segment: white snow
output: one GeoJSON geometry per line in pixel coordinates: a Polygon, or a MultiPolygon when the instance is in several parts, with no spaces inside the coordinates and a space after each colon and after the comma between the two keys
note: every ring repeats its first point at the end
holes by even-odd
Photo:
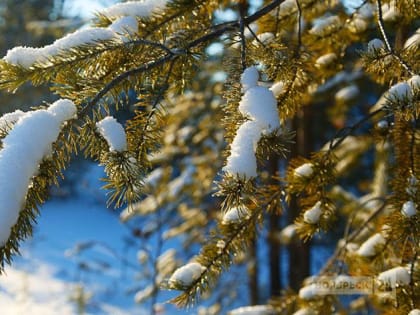
{"type": "Polygon", "coordinates": [[[302,287],[299,291],[299,298],[305,300],[310,300],[314,298],[318,295],[319,291],[319,287],[317,284],[313,283],[302,287]]]}
{"type": "Polygon", "coordinates": [[[239,110],[242,115],[250,119],[241,125],[238,130],[231,145],[231,154],[227,159],[227,163],[223,170],[228,173],[249,178],[257,176],[257,164],[255,154],[260,136],[273,132],[280,127],[280,123],[278,115],[277,102],[272,91],[267,88],[258,85],[258,70],[254,67],[250,67],[245,70],[241,77],[241,81],[244,94],[239,104],[239,110]]]}
{"type": "Polygon", "coordinates": [[[306,177],[310,177],[313,173],[313,164],[311,163],[305,163],[295,169],[294,172],[294,176],[306,177]]]}
{"type": "Polygon", "coordinates": [[[132,16],[124,16],[117,19],[110,25],[106,28],[94,27],[88,27],[84,29],[78,30],[63,37],[50,44],[40,48],[26,47],[19,46],[9,50],[3,59],[10,64],[19,65],[27,69],[28,69],[37,63],[47,63],[51,58],[74,48],[89,44],[95,44],[96,42],[110,40],[120,40],[124,42],[128,40],[124,35],[128,34],[130,36],[134,35],[137,31],[138,24],[136,18],[132,16]]]}
{"type": "Polygon", "coordinates": [[[411,310],[408,314],[409,315],[420,315],[420,309],[415,309],[411,310]]]}
{"type": "Polygon", "coordinates": [[[250,118],[258,124],[260,128],[263,133],[269,133],[280,127],[280,124],[278,116],[277,102],[274,96],[273,92],[266,88],[261,86],[256,86],[249,89],[247,89],[240,102],[239,107],[239,111],[245,116],[250,118]]]}
{"type": "Polygon", "coordinates": [[[147,17],[151,15],[155,11],[164,9],[169,0],[146,0],[142,1],[130,1],[123,3],[118,3],[107,8],[99,13],[108,17],[108,18],[112,18],[124,16],[130,16],[147,17]]]}
{"type": "Polygon", "coordinates": [[[393,0],[389,2],[391,3],[384,3],[381,8],[382,8],[382,12],[383,20],[387,22],[389,22],[396,21],[400,15],[397,9],[395,0],[393,0]]]}
{"type": "Polygon", "coordinates": [[[320,68],[326,67],[330,65],[337,59],[337,55],[334,53],[329,53],[321,56],[316,60],[315,65],[316,66],[320,68]]]}
{"type": "Polygon", "coordinates": [[[395,101],[404,99],[405,98],[410,99],[412,98],[412,94],[411,87],[407,82],[401,82],[392,86],[388,91],[389,98],[395,101]]]}
{"type": "Polygon", "coordinates": [[[339,90],[335,95],[335,99],[338,101],[347,102],[355,98],[359,95],[360,92],[358,87],[355,85],[350,85],[339,90]]]}
{"type": "Polygon", "coordinates": [[[338,26],[342,23],[339,17],[335,15],[334,15],[322,18],[316,20],[313,25],[309,32],[313,34],[313,35],[322,36],[324,35],[328,27],[333,26],[338,26]]]}
{"type": "Polygon", "coordinates": [[[409,218],[415,215],[416,215],[417,211],[417,207],[415,203],[411,200],[405,202],[402,207],[401,212],[405,217],[409,218]]]}
{"type": "Polygon", "coordinates": [[[312,309],[308,308],[303,308],[293,313],[292,315],[315,315],[315,313],[312,309]]]}
{"type": "Polygon", "coordinates": [[[416,177],[412,175],[408,179],[408,185],[405,190],[410,197],[415,197],[415,195],[417,191],[417,187],[418,181],[416,177]]]}
{"type": "MultiPolygon", "coordinates": [[[[118,19],[113,22],[108,28],[110,30],[116,33],[117,34],[123,35],[127,34],[130,36],[132,36],[137,32],[138,28],[138,23],[135,17],[131,16],[126,16],[118,19]]],[[[124,38],[122,37],[123,40],[127,38],[124,37],[124,38]]]]}
{"type": "Polygon", "coordinates": [[[407,82],[411,87],[413,89],[420,89],[420,76],[418,75],[413,75],[409,80],[408,78],[407,82]]]}
{"type": "Polygon", "coordinates": [[[0,245],[2,246],[7,242],[12,227],[16,224],[21,208],[24,204],[26,195],[32,178],[38,172],[38,168],[44,157],[50,155],[52,148],[52,143],[57,139],[63,122],[68,119],[73,118],[77,111],[76,107],[71,101],[65,100],[59,100],[54,103],[46,110],[39,110],[25,113],[18,121],[3,140],[3,147],[0,153],[0,188],[0,245]]]}
{"type": "Polygon", "coordinates": [[[385,46],[383,41],[377,38],[374,38],[368,42],[367,49],[369,53],[373,53],[378,50],[384,48],[385,46]]]}
{"type": "MultiPolygon", "coordinates": [[[[263,32],[265,33],[258,34],[257,37],[261,43],[262,42],[264,44],[268,43],[275,38],[274,34],[271,32],[263,32]]],[[[253,43],[257,44],[258,43],[255,39],[253,42],[253,43]]]]}
{"type": "Polygon", "coordinates": [[[0,295],[1,315],[8,315],[26,314],[37,315],[54,315],[58,314],[65,315],[73,315],[77,313],[73,303],[70,302],[70,295],[75,284],[63,281],[56,277],[53,268],[47,265],[40,265],[27,272],[23,270],[16,269],[10,267],[6,269],[6,273],[0,276],[0,295]]]}
{"type": "Polygon", "coordinates": [[[228,173],[232,174],[237,174],[248,178],[257,176],[257,163],[255,153],[258,142],[261,137],[261,133],[259,125],[254,121],[248,121],[240,126],[231,145],[231,151],[229,156],[227,159],[227,163],[223,170],[228,173]]]}
{"type": "Polygon", "coordinates": [[[241,222],[240,221],[245,218],[248,218],[250,214],[248,209],[244,207],[232,207],[225,213],[222,220],[222,224],[229,224],[241,222]]]}
{"type": "Polygon", "coordinates": [[[295,0],[285,0],[284,2],[280,4],[279,11],[279,16],[284,16],[290,14],[296,9],[297,9],[296,2],[295,0]]]}
{"type": "Polygon", "coordinates": [[[395,288],[397,284],[400,285],[408,285],[410,282],[410,275],[406,268],[399,266],[380,273],[377,278],[380,282],[388,284],[393,288],[395,288]]]}
{"type": "Polygon", "coordinates": [[[406,49],[409,48],[413,48],[417,46],[420,46],[420,28],[418,28],[414,34],[408,38],[404,44],[404,48],[406,49]]]}
{"type": "Polygon", "coordinates": [[[369,238],[363,243],[361,245],[357,252],[358,255],[364,257],[371,257],[376,255],[376,248],[385,244],[386,240],[385,239],[381,233],[377,233],[375,234],[369,238]]]}
{"type": "Polygon", "coordinates": [[[309,224],[317,224],[322,213],[321,204],[321,202],[319,201],[315,203],[315,205],[311,208],[309,209],[304,212],[304,222],[308,223],[309,224]]]}
{"type": "Polygon", "coordinates": [[[256,87],[258,84],[259,73],[256,67],[252,66],[244,70],[244,71],[241,76],[241,85],[242,83],[243,92],[245,92],[249,89],[253,87],[256,87]]]}
{"type": "Polygon", "coordinates": [[[110,116],[108,116],[96,123],[96,127],[98,132],[104,137],[107,142],[109,146],[109,151],[117,151],[121,152],[127,150],[126,134],[122,125],[118,123],[116,119],[110,116]]]}
{"type": "Polygon", "coordinates": [[[270,92],[271,90],[273,94],[276,98],[277,97],[282,93],[283,93],[284,87],[285,85],[283,81],[277,81],[279,82],[275,82],[270,88],[270,92]]]}
{"type": "Polygon", "coordinates": [[[190,286],[193,282],[199,278],[206,269],[205,267],[200,264],[196,262],[192,262],[177,269],[172,275],[169,280],[169,284],[175,288],[178,284],[184,287],[186,287],[190,286]]]}
{"type": "Polygon", "coordinates": [[[269,305],[255,305],[253,306],[248,306],[242,307],[232,310],[227,314],[229,315],[273,315],[278,313],[269,305]]]}
{"type": "Polygon", "coordinates": [[[292,239],[294,238],[297,233],[295,224],[291,224],[287,226],[280,231],[279,236],[278,238],[280,243],[285,245],[289,244],[292,239]]]}
{"type": "Polygon", "coordinates": [[[9,129],[17,122],[19,118],[23,116],[25,114],[24,112],[20,110],[16,110],[16,111],[9,113],[7,113],[0,117],[0,130],[4,130],[9,129]]]}

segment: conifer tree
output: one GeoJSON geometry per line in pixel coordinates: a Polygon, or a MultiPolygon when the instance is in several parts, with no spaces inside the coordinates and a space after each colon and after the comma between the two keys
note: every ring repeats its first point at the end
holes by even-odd
{"type": "Polygon", "coordinates": [[[0,117],[0,250],[1,270],[19,251],[19,244],[30,235],[41,205],[48,197],[48,188],[56,183],[73,155],[79,152],[105,166],[105,187],[109,196],[109,205],[126,208],[120,213],[123,221],[143,220],[151,224],[136,229],[136,235],[145,240],[151,235],[157,235],[158,245],[151,258],[153,271],[151,284],[135,296],[139,302],[154,297],[161,288],[179,291],[172,303],[185,308],[214,293],[217,297],[212,313],[219,313],[226,290],[217,285],[234,264],[248,264],[249,276],[254,285],[251,304],[261,304],[232,310],[229,314],[352,314],[364,309],[372,309],[381,314],[418,314],[420,309],[419,222],[419,201],[420,141],[418,120],[420,96],[420,6],[416,0],[365,0],[352,9],[339,1],[269,0],[256,7],[251,1],[177,0],[146,0],[117,4],[98,13],[91,26],[72,33],[40,48],[16,47],[9,50],[0,62],[0,88],[12,93],[28,82],[34,85],[48,85],[59,101],[24,112],[18,110],[0,117]],[[257,294],[259,262],[255,247],[269,224],[271,250],[296,242],[309,242],[315,237],[333,238],[332,232],[343,234],[335,245],[335,252],[320,270],[293,290],[272,285],[269,299],[257,294]],[[357,296],[344,308],[337,289],[355,282],[366,284],[362,297],[357,296]],[[164,252],[163,243],[176,237],[191,260],[177,264],[174,251],[164,252]],[[133,114],[125,121],[117,121],[112,115],[128,108],[133,114]],[[137,99],[133,106],[127,101],[134,93],[137,99]],[[216,47],[223,47],[220,54],[210,52],[216,47]],[[228,20],[219,12],[232,12],[228,20]],[[311,148],[304,147],[310,133],[311,148]],[[320,283],[328,284],[328,290],[324,291],[320,283]],[[276,230],[280,221],[285,228],[276,230]]]}

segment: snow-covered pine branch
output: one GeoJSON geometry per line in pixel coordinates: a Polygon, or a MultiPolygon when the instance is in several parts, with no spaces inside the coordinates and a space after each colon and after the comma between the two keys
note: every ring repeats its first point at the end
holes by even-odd
{"type": "Polygon", "coordinates": [[[12,227],[16,224],[20,211],[24,205],[28,188],[31,184],[32,178],[37,175],[41,161],[51,155],[53,142],[56,141],[63,125],[66,121],[75,118],[76,112],[76,107],[72,101],[64,99],[60,99],[47,108],[18,114],[19,117],[7,136],[2,141],[2,147],[0,151],[0,187],[0,246],[3,247],[8,241],[12,227]]]}

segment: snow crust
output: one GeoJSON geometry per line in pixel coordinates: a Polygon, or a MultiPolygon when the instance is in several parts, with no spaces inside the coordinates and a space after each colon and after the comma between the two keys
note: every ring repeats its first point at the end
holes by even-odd
{"type": "Polygon", "coordinates": [[[385,244],[386,240],[385,239],[381,233],[376,233],[365,241],[360,247],[357,251],[357,255],[364,257],[371,257],[376,255],[376,248],[385,244]]]}
{"type": "Polygon", "coordinates": [[[418,28],[414,34],[408,38],[404,44],[404,47],[405,49],[414,47],[419,46],[420,46],[420,28],[418,28]]]}
{"type": "Polygon", "coordinates": [[[110,116],[108,116],[96,123],[96,127],[98,132],[104,137],[107,142],[109,146],[109,151],[116,151],[121,152],[127,150],[127,146],[126,135],[123,126],[119,123],[118,123],[116,119],[110,116]]]}
{"type": "Polygon", "coordinates": [[[72,101],[62,99],[55,102],[46,110],[43,109],[24,113],[19,119],[9,133],[3,140],[3,147],[0,153],[0,172],[2,175],[0,178],[0,246],[3,246],[7,241],[9,237],[11,229],[16,223],[21,209],[25,201],[25,199],[32,177],[37,174],[39,165],[43,159],[51,154],[52,148],[52,144],[57,138],[61,129],[63,122],[74,117],[77,111],[76,107],[72,101]]]}
{"type": "Polygon", "coordinates": [[[322,213],[321,204],[321,202],[319,201],[315,203],[315,205],[311,208],[309,209],[304,212],[304,222],[311,224],[317,224],[322,213]]]}
{"type": "Polygon", "coordinates": [[[406,268],[399,266],[380,273],[377,278],[380,282],[383,282],[388,284],[393,288],[395,288],[397,284],[404,285],[408,285],[410,282],[410,275],[406,268]]]}
{"type": "Polygon", "coordinates": [[[223,170],[228,173],[248,178],[257,176],[257,163],[255,155],[256,149],[261,136],[275,131],[280,125],[276,99],[272,91],[267,88],[258,85],[258,70],[254,67],[250,67],[245,70],[241,77],[241,82],[244,93],[239,105],[239,110],[242,115],[250,119],[241,125],[238,130],[231,145],[231,154],[227,159],[227,163],[223,170]]]}
{"type": "Polygon", "coordinates": [[[411,200],[406,202],[405,202],[402,207],[401,212],[405,217],[409,218],[417,214],[417,207],[415,203],[411,200]]]}
{"type": "Polygon", "coordinates": [[[150,16],[153,12],[164,9],[169,0],[146,0],[142,1],[130,1],[122,3],[118,3],[107,8],[99,13],[108,17],[108,18],[112,18],[124,16],[131,16],[146,17],[150,16]]]}
{"type": "Polygon", "coordinates": [[[190,286],[195,280],[197,280],[206,269],[205,267],[200,264],[196,262],[192,262],[177,269],[172,275],[169,280],[169,284],[175,286],[179,284],[186,287],[190,286]]]}

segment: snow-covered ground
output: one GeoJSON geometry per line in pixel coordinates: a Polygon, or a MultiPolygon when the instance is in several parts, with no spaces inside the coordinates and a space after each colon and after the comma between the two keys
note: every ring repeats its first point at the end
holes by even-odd
{"type": "Polygon", "coordinates": [[[22,243],[21,256],[15,257],[13,265],[6,268],[6,274],[0,277],[0,315],[16,315],[25,314],[38,315],[59,314],[64,315],[77,313],[75,298],[79,294],[82,283],[87,301],[87,314],[149,314],[142,306],[134,304],[133,293],[128,290],[135,288],[135,273],[142,270],[136,270],[136,249],[127,245],[130,230],[118,221],[118,213],[111,209],[107,209],[105,192],[100,189],[101,184],[99,178],[104,176],[102,168],[92,164],[84,172],[80,172],[75,191],[69,196],[65,198],[54,197],[41,207],[41,213],[33,238],[22,243]],[[124,263],[124,259],[132,264],[124,263]]]}

